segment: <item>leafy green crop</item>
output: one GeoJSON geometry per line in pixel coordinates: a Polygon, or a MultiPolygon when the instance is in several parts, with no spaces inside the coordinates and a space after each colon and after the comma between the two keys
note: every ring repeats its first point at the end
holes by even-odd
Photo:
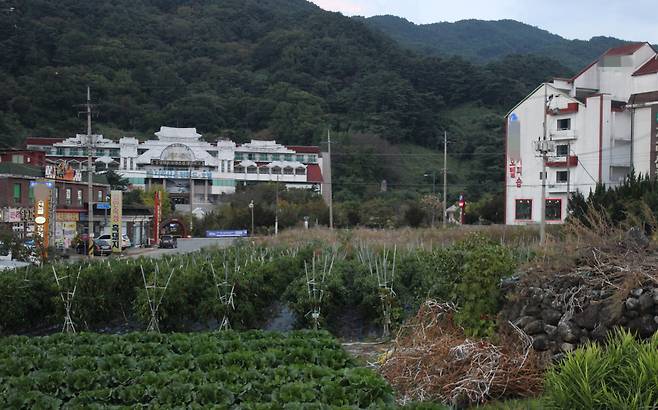
{"type": "Polygon", "coordinates": [[[8,337],[0,339],[0,408],[36,408],[130,406],[174,407],[261,408],[328,408],[338,406],[353,408],[384,407],[393,403],[392,391],[385,381],[371,370],[357,367],[335,339],[325,332],[295,332],[284,334],[250,331],[244,332],[224,331],[220,333],[199,333],[162,335],[137,333],[122,336],[85,333],[74,335],[60,334],[38,338],[8,337]]]}

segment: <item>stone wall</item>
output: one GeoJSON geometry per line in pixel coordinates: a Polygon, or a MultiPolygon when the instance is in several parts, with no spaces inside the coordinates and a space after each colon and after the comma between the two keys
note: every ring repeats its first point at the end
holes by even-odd
{"type": "Polygon", "coordinates": [[[546,283],[520,289],[519,284],[508,290],[508,305],[503,309],[502,317],[512,322],[533,338],[533,348],[539,351],[549,351],[554,354],[569,352],[579,345],[591,341],[604,341],[609,331],[618,326],[623,326],[637,333],[640,337],[647,338],[658,330],[658,284],[638,287],[626,292],[603,285],[593,287],[589,285],[585,277],[581,278],[569,276],[552,280],[546,283]]]}

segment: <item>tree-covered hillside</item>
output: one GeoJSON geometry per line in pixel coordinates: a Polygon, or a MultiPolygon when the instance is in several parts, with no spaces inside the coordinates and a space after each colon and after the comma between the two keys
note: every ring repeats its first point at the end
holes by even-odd
{"type": "MultiPolygon", "coordinates": [[[[320,143],[328,127],[346,135],[367,134],[393,143],[415,144],[435,149],[437,138],[446,128],[457,140],[453,148],[469,161],[469,151],[501,147],[502,131],[497,118],[538,83],[554,75],[568,75],[571,70],[545,57],[515,56],[486,65],[476,65],[458,57],[425,57],[399,47],[394,41],[357,20],[323,10],[303,0],[7,0],[0,4],[0,137],[4,146],[18,143],[25,135],[66,136],[85,130],[84,120],[77,115],[89,84],[96,107],[95,129],[115,138],[124,135],[148,136],[161,125],[195,127],[207,137],[274,138],[284,143],[320,143]],[[474,117],[464,122],[484,124],[478,132],[463,129],[451,117],[452,109],[467,104],[474,117]]],[[[346,163],[347,176],[359,173],[358,164],[346,163]]],[[[401,179],[398,170],[391,178],[391,184],[401,179]]],[[[382,178],[378,168],[369,172],[382,178]]],[[[378,161],[378,166],[387,166],[387,161],[378,161]]]]}
{"type": "Polygon", "coordinates": [[[565,71],[555,64],[547,68],[542,60],[508,60],[511,71],[477,66],[456,58],[422,58],[403,51],[384,36],[374,33],[361,23],[320,9],[302,0],[118,0],[110,2],[95,0],[25,0],[0,13],[0,85],[0,107],[5,136],[13,137],[13,130],[42,135],[70,134],[81,128],[74,106],[84,101],[86,84],[91,86],[95,99],[100,103],[98,123],[113,130],[146,132],[164,124],[196,127],[206,134],[238,133],[266,133],[287,142],[312,143],[328,125],[343,130],[373,131],[392,141],[425,142],[443,128],[439,113],[447,107],[477,100],[488,106],[511,104],[540,79],[565,71]],[[495,88],[509,82],[521,85],[511,93],[495,88]],[[519,63],[525,70],[513,69],[519,63]]]}
{"type": "Polygon", "coordinates": [[[588,41],[578,40],[568,40],[544,30],[513,20],[488,21],[476,20],[464,20],[453,23],[446,22],[418,25],[399,17],[387,15],[364,19],[358,18],[370,26],[388,35],[405,47],[424,53],[437,56],[458,55],[475,62],[487,62],[513,54],[537,54],[555,59],[574,70],[578,70],[597,58],[608,49],[623,44],[623,40],[610,37],[594,37],[588,41]]]}

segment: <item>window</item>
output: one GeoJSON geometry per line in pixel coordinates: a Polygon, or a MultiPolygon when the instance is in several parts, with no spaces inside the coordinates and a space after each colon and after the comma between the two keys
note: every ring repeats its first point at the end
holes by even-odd
{"type": "Polygon", "coordinates": [[[134,159],[132,158],[130,158],[130,170],[134,170],[134,159]]]}
{"type": "Polygon", "coordinates": [[[304,160],[304,155],[296,155],[296,161],[298,162],[302,162],[303,164],[304,160]]]}
{"type": "Polygon", "coordinates": [[[259,160],[262,161],[268,161],[268,154],[262,153],[260,154],[259,155],[259,160]]]}
{"type": "Polygon", "coordinates": [[[277,166],[276,166],[272,168],[271,171],[272,174],[279,175],[281,174],[281,168],[277,166]]]}
{"type": "Polygon", "coordinates": [[[251,161],[255,160],[255,154],[251,153],[248,153],[247,156],[248,160],[253,160],[251,161]]]}
{"type": "Polygon", "coordinates": [[[28,189],[28,201],[32,203],[34,202],[34,191],[32,186],[30,185],[28,189]]]}
{"type": "Polygon", "coordinates": [[[317,156],[315,155],[308,155],[308,162],[311,163],[316,163],[317,161],[317,156]]]}
{"type": "Polygon", "coordinates": [[[55,199],[55,204],[59,204],[59,189],[57,188],[54,189],[55,199]]]}
{"type": "Polygon", "coordinates": [[[99,202],[103,202],[103,194],[101,190],[100,189],[97,193],[97,201],[99,202]]]}
{"type": "Polygon", "coordinates": [[[568,172],[570,171],[557,171],[556,174],[556,183],[566,183],[568,179],[568,172]]]}
{"type": "Polygon", "coordinates": [[[235,166],[234,171],[236,173],[244,173],[245,171],[244,167],[240,165],[236,165],[238,166],[235,166]]]}
{"type": "Polygon", "coordinates": [[[110,150],[110,155],[113,157],[119,157],[120,155],[120,150],[115,148],[110,150]]]}
{"type": "Polygon", "coordinates": [[[567,145],[557,145],[556,148],[556,156],[561,157],[568,156],[569,154],[569,146],[567,145]]]}
{"type": "Polygon", "coordinates": [[[292,154],[284,154],[284,160],[287,161],[292,161],[292,154]]]}
{"type": "Polygon", "coordinates": [[[569,118],[565,118],[567,119],[561,119],[557,120],[557,129],[558,131],[569,130],[571,129],[571,119],[569,118]]]}
{"type": "Polygon", "coordinates": [[[272,161],[279,161],[280,159],[280,154],[272,154],[272,161]]]}
{"type": "Polygon", "coordinates": [[[516,201],[515,220],[532,220],[532,199],[517,199],[516,201]]]}
{"type": "Polygon", "coordinates": [[[256,166],[252,166],[254,165],[247,167],[247,173],[250,174],[255,174],[257,173],[257,169],[256,166]]]}
{"type": "Polygon", "coordinates": [[[545,216],[547,221],[560,221],[561,219],[562,203],[562,199],[546,199],[546,212],[545,216]]]}
{"type": "Polygon", "coordinates": [[[20,203],[22,198],[21,185],[20,183],[14,183],[13,188],[13,197],[14,203],[20,203]]]}
{"type": "Polygon", "coordinates": [[[80,155],[79,152],[77,148],[70,148],[69,151],[71,156],[78,156],[80,155]]]}
{"type": "Polygon", "coordinates": [[[83,191],[79,189],[78,191],[77,189],[77,202],[79,206],[82,206],[83,204],[83,191]]]}
{"type": "Polygon", "coordinates": [[[12,163],[19,164],[23,164],[24,162],[24,156],[21,154],[16,154],[12,155],[12,163]]]}
{"type": "Polygon", "coordinates": [[[64,154],[64,148],[57,148],[56,151],[56,155],[63,156],[64,154]]]}
{"type": "Polygon", "coordinates": [[[221,167],[221,169],[220,167],[222,173],[226,172],[225,171],[225,161],[223,160],[222,159],[220,163],[221,167]]]}
{"type": "Polygon", "coordinates": [[[236,152],[235,155],[235,160],[243,160],[243,153],[239,152],[236,152]]]}
{"type": "Polygon", "coordinates": [[[71,188],[66,188],[65,193],[65,204],[67,205],[71,205],[72,201],[72,193],[71,188]]]}
{"type": "Polygon", "coordinates": [[[297,167],[299,168],[296,168],[296,175],[305,175],[305,168],[301,167],[297,167]]]}
{"type": "Polygon", "coordinates": [[[287,175],[293,175],[294,171],[292,167],[285,167],[284,170],[284,174],[287,175]]]}

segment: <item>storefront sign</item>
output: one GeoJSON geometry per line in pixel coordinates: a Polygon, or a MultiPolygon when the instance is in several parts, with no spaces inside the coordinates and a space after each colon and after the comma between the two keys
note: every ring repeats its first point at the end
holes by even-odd
{"type": "Polygon", "coordinates": [[[69,212],[65,213],[57,212],[57,222],[77,222],[80,220],[80,216],[78,212],[73,213],[69,212]]]}
{"type": "Polygon", "coordinates": [[[199,171],[177,170],[170,170],[162,169],[160,170],[147,170],[147,178],[156,178],[179,179],[211,179],[212,175],[210,171],[199,171]]]}
{"type": "Polygon", "coordinates": [[[81,171],[74,169],[65,161],[61,161],[54,165],[46,165],[45,170],[45,174],[46,178],[70,181],[81,182],[82,180],[82,175],[81,171]]]}
{"type": "Polygon", "coordinates": [[[110,199],[111,209],[110,223],[111,227],[111,244],[113,253],[120,253],[122,250],[122,191],[116,191],[112,190],[110,199]]]}
{"type": "Polygon", "coordinates": [[[51,194],[50,186],[53,184],[45,183],[36,183],[31,186],[33,186],[35,205],[34,212],[35,234],[41,241],[43,248],[47,250],[49,243],[49,220],[50,218],[49,209],[51,194]]]}

